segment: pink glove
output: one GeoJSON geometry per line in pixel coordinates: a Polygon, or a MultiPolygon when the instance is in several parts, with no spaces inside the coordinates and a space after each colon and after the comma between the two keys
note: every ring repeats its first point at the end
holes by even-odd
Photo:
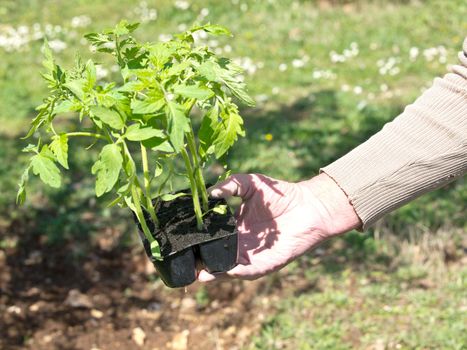
{"type": "Polygon", "coordinates": [[[231,277],[252,280],[263,276],[279,269],[325,240],[331,237],[350,230],[361,225],[359,219],[348,200],[345,194],[332,179],[325,174],[321,174],[307,181],[292,183],[274,179],[258,174],[237,174],[210,189],[210,195],[217,198],[222,197],[238,196],[242,198],[242,203],[236,215],[239,234],[239,252],[238,265],[226,273],[213,275],[204,270],[200,271],[198,280],[206,282],[221,278],[231,277]]]}

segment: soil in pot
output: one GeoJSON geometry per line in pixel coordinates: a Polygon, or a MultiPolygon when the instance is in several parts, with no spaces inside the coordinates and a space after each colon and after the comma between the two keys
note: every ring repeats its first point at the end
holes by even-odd
{"type": "MultiPolygon", "coordinates": [[[[191,284],[196,278],[196,263],[198,262],[210,272],[224,272],[235,267],[238,253],[236,224],[235,219],[230,213],[223,215],[210,211],[203,218],[204,226],[202,230],[197,229],[192,200],[191,196],[183,196],[170,201],[160,201],[155,208],[159,221],[159,228],[155,229],[155,226],[147,214],[146,219],[149,228],[160,245],[163,261],[152,260],[165,284],[170,287],[181,287],[191,284]]],[[[209,209],[221,204],[226,204],[225,199],[209,199],[209,209]]],[[[146,253],[149,253],[149,245],[145,242],[146,253]]]]}

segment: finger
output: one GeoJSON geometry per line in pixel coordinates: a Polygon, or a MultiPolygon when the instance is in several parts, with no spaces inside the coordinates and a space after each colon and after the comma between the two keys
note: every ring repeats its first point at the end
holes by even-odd
{"type": "Polygon", "coordinates": [[[247,195],[250,190],[252,179],[252,175],[246,174],[233,174],[228,179],[213,186],[208,189],[208,192],[212,198],[225,198],[233,196],[237,196],[246,199],[247,195]]]}
{"type": "Polygon", "coordinates": [[[232,278],[225,273],[220,273],[212,274],[205,270],[201,270],[199,273],[197,278],[199,282],[207,283],[208,282],[231,279],[232,278]]]}
{"type": "Polygon", "coordinates": [[[247,264],[249,265],[242,265],[240,264],[235,267],[227,272],[225,274],[231,278],[235,278],[247,280],[253,280],[258,278],[262,276],[253,265],[247,264]]]}

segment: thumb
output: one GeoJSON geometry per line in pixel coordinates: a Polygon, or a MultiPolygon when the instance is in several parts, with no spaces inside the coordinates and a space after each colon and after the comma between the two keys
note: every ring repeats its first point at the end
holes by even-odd
{"type": "Polygon", "coordinates": [[[234,174],[228,178],[228,179],[213,186],[208,189],[209,195],[214,198],[227,198],[233,196],[237,196],[246,199],[248,192],[250,192],[252,180],[252,175],[246,174],[234,174]]]}

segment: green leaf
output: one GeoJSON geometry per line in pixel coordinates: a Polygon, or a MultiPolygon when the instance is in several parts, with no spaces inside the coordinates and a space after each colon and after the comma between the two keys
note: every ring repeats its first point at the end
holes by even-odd
{"type": "Polygon", "coordinates": [[[45,37],[44,42],[42,49],[44,57],[44,59],[42,63],[49,73],[52,74],[55,70],[55,64],[52,52],[48,43],[47,39],[45,37]]]}
{"type": "Polygon", "coordinates": [[[159,69],[161,68],[168,62],[172,55],[173,51],[172,49],[168,47],[165,43],[158,43],[148,47],[149,53],[149,58],[151,62],[155,67],[159,69]]]}
{"type": "Polygon", "coordinates": [[[125,124],[124,125],[124,121],[121,116],[117,111],[113,110],[100,106],[91,106],[91,108],[90,109],[94,116],[101,120],[103,122],[108,125],[114,129],[119,130],[123,128],[125,124]]]}
{"type": "Polygon", "coordinates": [[[158,162],[157,161],[155,167],[154,178],[155,178],[159,177],[163,172],[163,166],[158,162]]]}
{"type": "Polygon", "coordinates": [[[34,174],[39,176],[42,181],[52,187],[56,188],[60,187],[61,181],[59,168],[55,165],[54,161],[53,154],[49,149],[47,145],[44,145],[40,153],[35,155],[31,159],[31,166],[34,174]]]}
{"type": "Polygon", "coordinates": [[[64,100],[54,107],[54,113],[59,114],[63,113],[74,112],[80,110],[81,106],[73,101],[68,100],[64,100]]]}
{"type": "Polygon", "coordinates": [[[185,110],[181,105],[171,101],[168,104],[167,112],[169,117],[168,124],[169,138],[172,145],[176,153],[177,153],[183,148],[184,144],[184,133],[190,131],[190,127],[189,120],[185,114],[185,110]]]}
{"type": "Polygon", "coordinates": [[[26,199],[26,186],[28,182],[30,166],[28,166],[24,171],[21,177],[20,182],[18,185],[19,187],[17,193],[16,201],[17,205],[23,205],[26,199]]]}
{"type": "Polygon", "coordinates": [[[246,84],[238,80],[234,77],[224,74],[222,78],[222,79],[225,84],[230,90],[234,96],[235,96],[244,103],[248,106],[255,106],[255,102],[248,94],[246,90],[246,84]]]}
{"type": "Polygon", "coordinates": [[[176,85],[173,89],[174,93],[182,96],[188,98],[193,98],[199,100],[205,100],[213,96],[214,92],[210,89],[204,86],[192,85],[185,85],[181,84],[180,85],[176,85]]]}
{"type": "Polygon", "coordinates": [[[218,123],[218,108],[217,104],[207,112],[203,118],[201,125],[198,132],[198,137],[200,145],[199,148],[199,152],[202,158],[205,158],[207,154],[213,153],[212,141],[212,137],[214,133],[216,127],[218,123]]]}
{"type": "Polygon", "coordinates": [[[54,154],[57,160],[64,168],[68,169],[68,138],[66,134],[61,134],[63,135],[55,135],[53,136],[53,140],[50,145],[50,148],[54,154]]]}
{"type": "Polygon", "coordinates": [[[154,101],[148,100],[150,99],[144,100],[139,100],[135,99],[131,100],[131,108],[133,113],[136,114],[149,114],[154,113],[160,110],[164,107],[166,101],[162,98],[159,99],[154,101]]]}
{"type": "Polygon", "coordinates": [[[117,182],[122,167],[123,159],[118,144],[108,144],[103,147],[98,159],[92,167],[92,174],[97,175],[95,189],[97,197],[101,196],[105,193],[110,192],[117,182]]]}
{"type": "Polygon", "coordinates": [[[139,23],[130,23],[129,24],[127,20],[121,20],[116,26],[113,30],[112,33],[118,36],[129,34],[135,30],[136,30],[139,25],[139,23]]]}
{"type": "Polygon", "coordinates": [[[218,73],[220,67],[214,62],[210,60],[204,62],[200,65],[197,68],[198,73],[202,76],[206,78],[207,80],[215,82],[219,81],[220,77],[218,73]]]}
{"type": "Polygon", "coordinates": [[[97,78],[96,72],[96,68],[93,61],[92,60],[88,60],[86,64],[86,69],[87,83],[89,88],[92,88],[96,82],[97,78]]]}
{"type": "Polygon", "coordinates": [[[161,195],[160,198],[161,200],[166,201],[171,201],[177,198],[182,196],[186,196],[190,194],[182,192],[181,192],[177,192],[179,193],[173,194],[169,193],[161,195]]]}
{"type": "Polygon", "coordinates": [[[125,134],[125,136],[128,140],[133,141],[140,141],[149,139],[154,137],[161,138],[165,139],[165,135],[163,131],[158,129],[155,129],[151,127],[142,127],[141,128],[139,124],[134,124],[130,126],[125,134]]]}
{"type": "Polygon", "coordinates": [[[176,63],[171,66],[166,72],[167,76],[175,76],[178,78],[184,70],[191,66],[191,64],[192,64],[190,60],[185,60],[187,61],[183,61],[180,63],[176,63]]]}
{"type": "Polygon", "coordinates": [[[41,110],[40,111],[36,117],[31,121],[31,126],[29,131],[28,132],[22,139],[26,139],[30,137],[41,127],[44,122],[46,122],[46,117],[47,111],[45,108],[41,110]]]}
{"type": "Polygon", "coordinates": [[[203,29],[207,32],[213,35],[223,35],[230,36],[232,35],[230,31],[227,28],[220,25],[212,24],[208,24],[202,27],[202,29],[203,29]]]}
{"type": "Polygon", "coordinates": [[[224,215],[227,213],[227,205],[219,205],[215,206],[212,210],[214,212],[219,214],[224,215]]]}
{"type": "Polygon", "coordinates": [[[151,256],[157,260],[162,260],[162,258],[159,244],[156,239],[150,243],[151,256]]]}
{"type": "Polygon", "coordinates": [[[237,107],[233,104],[229,104],[221,113],[221,120],[216,127],[213,137],[213,144],[215,148],[215,155],[218,159],[227,152],[229,148],[233,145],[238,138],[238,136],[244,136],[243,121],[241,117],[238,113],[237,107]]]}
{"type": "Polygon", "coordinates": [[[87,83],[88,82],[84,79],[76,79],[68,82],[64,84],[63,85],[71,91],[78,99],[82,101],[84,99],[85,95],[85,90],[87,83]]]}

